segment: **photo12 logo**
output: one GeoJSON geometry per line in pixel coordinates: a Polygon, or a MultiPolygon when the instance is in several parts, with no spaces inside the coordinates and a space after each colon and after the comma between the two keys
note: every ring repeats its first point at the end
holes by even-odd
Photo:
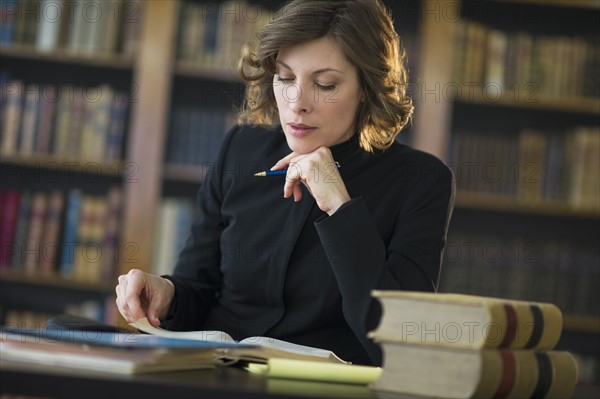
{"type": "Polygon", "coordinates": [[[57,0],[25,1],[8,0],[0,2],[0,22],[4,24],[17,19],[21,22],[31,21],[58,24],[75,24],[81,21],[88,23],[105,23],[109,21],[113,22],[140,23],[141,11],[140,2],[132,1],[125,1],[97,0],[93,1],[75,0],[69,0],[63,1],[57,0]]]}

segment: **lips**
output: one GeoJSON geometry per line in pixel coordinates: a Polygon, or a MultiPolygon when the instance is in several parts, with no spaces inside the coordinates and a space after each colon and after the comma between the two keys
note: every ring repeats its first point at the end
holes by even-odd
{"type": "Polygon", "coordinates": [[[300,123],[288,123],[289,130],[291,135],[295,137],[304,137],[316,130],[316,127],[315,127],[300,123]]]}

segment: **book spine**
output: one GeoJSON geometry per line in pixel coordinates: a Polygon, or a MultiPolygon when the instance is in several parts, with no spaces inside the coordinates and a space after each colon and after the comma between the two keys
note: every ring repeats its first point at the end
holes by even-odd
{"type": "Polygon", "coordinates": [[[12,257],[12,270],[19,270],[23,268],[24,260],[24,255],[27,241],[28,225],[30,217],[31,205],[31,194],[27,191],[21,192],[17,223],[15,234],[15,251],[12,257]]]}
{"type": "Polygon", "coordinates": [[[123,17],[121,41],[120,46],[122,54],[127,57],[132,57],[137,54],[139,46],[139,39],[141,32],[141,23],[143,16],[143,6],[144,2],[139,0],[131,0],[124,3],[122,13],[123,17]]]}
{"type": "Polygon", "coordinates": [[[113,281],[116,276],[116,268],[119,257],[119,245],[118,241],[119,233],[119,224],[121,209],[122,195],[120,187],[113,187],[109,190],[107,198],[108,206],[105,229],[106,233],[104,240],[102,255],[101,280],[108,283],[113,281]]]}
{"type": "Polygon", "coordinates": [[[48,198],[46,193],[37,192],[33,197],[29,224],[28,235],[24,260],[24,271],[29,274],[34,274],[37,272],[40,259],[41,247],[41,240],[43,236],[45,219],[46,218],[48,198]]]}
{"type": "Polygon", "coordinates": [[[67,142],[68,154],[73,157],[83,157],[80,148],[82,139],[81,139],[86,113],[86,104],[83,97],[83,87],[75,86],[73,92],[73,99],[71,111],[68,137],[67,142]]]}
{"type": "Polygon", "coordinates": [[[98,101],[94,103],[94,110],[91,123],[92,137],[90,138],[91,142],[91,158],[95,160],[101,160],[105,159],[106,147],[108,140],[109,130],[110,126],[111,110],[114,100],[115,94],[112,88],[108,84],[104,84],[99,87],[99,93],[100,93],[98,101]]]}
{"type": "Polygon", "coordinates": [[[58,47],[59,41],[59,36],[62,23],[66,23],[62,13],[64,9],[62,0],[42,0],[40,9],[39,23],[36,38],[36,50],[43,52],[52,52],[58,47]]]}
{"type": "Polygon", "coordinates": [[[128,106],[126,96],[124,92],[120,92],[117,99],[112,105],[110,121],[110,125],[107,138],[105,160],[118,160],[122,158],[122,146],[126,125],[126,117],[128,106]]]}
{"type": "Polygon", "coordinates": [[[39,114],[40,92],[38,84],[27,84],[25,91],[25,101],[23,115],[22,125],[20,133],[19,151],[20,155],[29,156],[33,154],[35,146],[36,136],[38,130],[39,114]]]}
{"type": "Polygon", "coordinates": [[[58,260],[58,251],[60,244],[60,230],[62,226],[64,203],[64,196],[62,192],[57,190],[52,193],[50,197],[45,230],[41,250],[40,265],[39,270],[44,275],[51,275],[55,273],[58,260]]]}
{"type": "Polygon", "coordinates": [[[36,153],[45,155],[50,153],[51,146],[54,133],[53,127],[56,114],[56,104],[58,100],[58,93],[56,85],[49,85],[44,87],[41,93],[39,111],[39,130],[38,139],[36,145],[36,153]]]}
{"type": "Polygon", "coordinates": [[[63,95],[58,101],[56,112],[56,117],[54,131],[54,143],[52,152],[56,157],[65,158],[69,155],[68,148],[69,150],[69,137],[71,126],[71,101],[67,95],[63,95]]]}
{"type": "Polygon", "coordinates": [[[8,190],[2,193],[2,198],[0,210],[1,217],[0,224],[0,247],[2,250],[0,256],[0,269],[5,269],[10,267],[13,255],[18,248],[17,244],[15,240],[16,227],[18,219],[18,213],[20,198],[20,193],[16,190],[8,190]]]}
{"type": "Polygon", "coordinates": [[[18,80],[10,80],[7,84],[5,88],[3,88],[3,94],[6,94],[6,105],[3,106],[2,135],[2,145],[0,149],[0,153],[5,156],[15,155],[18,151],[18,139],[20,128],[20,124],[22,108],[23,88],[23,82],[18,80]]]}
{"type": "Polygon", "coordinates": [[[69,192],[66,209],[65,225],[63,235],[60,266],[59,269],[61,276],[68,278],[74,277],[75,250],[77,245],[77,234],[80,217],[82,197],[82,192],[78,189],[74,189],[69,192]]]}
{"type": "Polygon", "coordinates": [[[15,23],[17,12],[19,5],[17,0],[4,0],[0,7],[0,44],[12,44],[15,39],[15,23]]]}
{"type": "Polygon", "coordinates": [[[89,229],[89,238],[87,243],[86,252],[88,270],[87,272],[88,280],[94,282],[102,282],[103,257],[106,255],[103,250],[106,237],[106,228],[107,212],[108,208],[107,199],[103,197],[94,197],[92,207],[92,214],[89,229]]]}

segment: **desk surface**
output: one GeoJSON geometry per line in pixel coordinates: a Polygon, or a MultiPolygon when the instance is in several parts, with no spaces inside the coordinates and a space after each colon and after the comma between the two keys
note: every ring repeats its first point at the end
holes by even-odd
{"type": "Polygon", "coordinates": [[[0,360],[0,393],[63,398],[135,398],[142,397],[146,399],[161,398],[196,398],[200,397],[229,398],[308,398],[312,397],[351,398],[374,398],[399,397],[372,391],[366,386],[276,379],[269,379],[262,376],[252,374],[238,367],[224,367],[213,369],[133,375],[123,375],[19,364],[0,360]]]}
{"type": "MultiPolygon", "coordinates": [[[[384,392],[371,391],[367,386],[274,379],[270,379],[249,373],[238,367],[226,367],[203,370],[134,375],[122,375],[29,365],[4,361],[0,360],[0,394],[15,394],[53,398],[84,398],[88,399],[101,398],[142,398],[147,399],[212,397],[217,398],[325,398],[399,398],[408,399],[406,396],[384,392]]],[[[600,388],[596,386],[577,386],[573,399],[600,398],[600,388]]]]}

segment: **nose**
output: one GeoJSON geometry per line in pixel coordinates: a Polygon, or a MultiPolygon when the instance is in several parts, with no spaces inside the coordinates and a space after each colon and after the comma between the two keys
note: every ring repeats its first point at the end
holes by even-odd
{"type": "Polygon", "coordinates": [[[286,90],[287,99],[291,110],[296,113],[309,113],[312,109],[313,104],[312,101],[312,92],[309,86],[296,83],[289,86],[286,90]]]}

